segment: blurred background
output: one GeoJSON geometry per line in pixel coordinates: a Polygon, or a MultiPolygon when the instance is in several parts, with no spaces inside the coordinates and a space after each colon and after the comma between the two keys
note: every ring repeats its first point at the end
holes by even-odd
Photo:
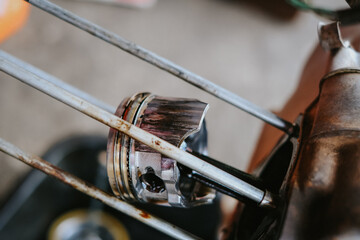
{"type": "MultiPolygon", "coordinates": [[[[264,108],[276,111],[281,107],[296,87],[303,65],[316,42],[318,18],[312,14],[302,13],[294,13],[278,1],[273,1],[272,14],[267,11],[270,5],[257,5],[250,1],[230,0],[159,0],[150,8],[145,9],[123,8],[117,6],[69,0],[65,1],[55,0],[53,2],[150,50],[232,91],[264,108]]],[[[209,135],[209,152],[210,156],[240,169],[245,170],[263,123],[255,118],[148,64],[99,40],[84,32],[31,6],[29,19],[21,30],[0,44],[1,49],[116,107],[126,97],[142,91],[147,91],[163,96],[196,98],[211,105],[206,117],[209,135]]],[[[27,151],[41,156],[50,145],[68,136],[82,134],[98,134],[107,137],[108,127],[101,124],[0,72],[0,136],[27,151]]],[[[18,177],[24,175],[30,168],[0,152],[0,198],[12,187],[18,177]]]]}

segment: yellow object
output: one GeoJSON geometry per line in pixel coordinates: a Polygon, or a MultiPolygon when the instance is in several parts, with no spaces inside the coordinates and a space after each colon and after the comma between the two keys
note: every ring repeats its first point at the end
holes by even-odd
{"type": "MultiPolygon", "coordinates": [[[[48,240],[53,240],[74,239],[75,236],[83,234],[88,233],[89,229],[85,230],[84,226],[92,226],[103,227],[111,235],[112,239],[117,240],[131,240],[126,229],[122,223],[114,217],[109,214],[102,211],[91,211],[88,209],[75,209],[64,214],[57,218],[51,225],[48,232],[48,240]],[[71,236],[72,233],[74,236],[71,236]]],[[[95,239],[95,236],[92,237],[95,239]]]]}
{"type": "Polygon", "coordinates": [[[0,42],[4,41],[7,38],[17,31],[25,22],[29,14],[29,4],[27,3],[23,0],[0,0],[0,42]]]}

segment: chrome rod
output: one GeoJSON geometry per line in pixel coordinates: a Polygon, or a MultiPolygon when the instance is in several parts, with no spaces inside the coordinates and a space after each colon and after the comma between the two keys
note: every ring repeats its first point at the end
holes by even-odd
{"type": "Polygon", "coordinates": [[[46,0],[24,0],[31,4],[67,22],[103,40],[139,58],[185,81],[190,84],[195,86],[220,99],[250,114],[287,133],[292,133],[293,127],[291,123],[264,109],[254,104],[230,91],[225,89],[206,79],[164,58],[159,56],[154,53],[123,38],[101,27],[66,10],[46,0]]]}
{"type": "Polygon", "coordinates": [[[114,197],[100,189],[59,168],[36,156],[26,153],[12,144],[0,138],[0,151],[1,151],[23,162],[28,165],[37,169],[55,178],[81,192],[104,203],[105,204],[138,220],[164,233],[177,239],[199,239],[199,238],[167,222],[148,213],[114,197]]]}
{"type": "Polygon", "coordinates": [[[52,97],[77,110],[98,121],[123,133],[173,159],[184,165],[225,186],[237,193],[255,202],[262,207],[268,207],[268,204],[262,204],[265,202],[272,202],[269,193],[250,184],[192,155],[163,140],[156,136],[151,134],[96,106],[72,94],[48,81],[44,76],[38,76],[29,69],[7,60],[2,53],[0,55],[0,70],[27,84],[52,97]]]}

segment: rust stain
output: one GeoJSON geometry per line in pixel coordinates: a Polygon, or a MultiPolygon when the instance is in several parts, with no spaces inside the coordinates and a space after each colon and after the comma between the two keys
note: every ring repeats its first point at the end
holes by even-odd
{"type": "Polygon", "coordinates": [[[156,140],[155,143],[157,146],[160,146],[161,142],[158,140],[156,140]]]}
{"type": "Polygon", "coordinates": [[[139,215],[144,218],[147,219],[151,218],[150,214],[146,212],[142,211],[141,212],[139,215]]]}
{"type": "Polygon", "coordinates": [[[116,123],[116,126],[120,128],[123,128],[124,126],[125,130],[125,131],[129,131],[131,127],[131,125],[129,124],[124,123],[123,120],[118,119],[116,123]]]}

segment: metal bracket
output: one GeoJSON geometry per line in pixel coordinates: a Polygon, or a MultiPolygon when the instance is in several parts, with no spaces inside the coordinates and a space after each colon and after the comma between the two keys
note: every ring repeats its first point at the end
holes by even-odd
{"type": "Polygon", "coordinates": [[[349,43],[344,41],[342,38],[339,25],[339,22],[335,22],[329,24],[319,23],[318,28],[318,32],[320,43],[323,49],[329,51],[333,51],[343,47],[348,47],[349,43]]]}

